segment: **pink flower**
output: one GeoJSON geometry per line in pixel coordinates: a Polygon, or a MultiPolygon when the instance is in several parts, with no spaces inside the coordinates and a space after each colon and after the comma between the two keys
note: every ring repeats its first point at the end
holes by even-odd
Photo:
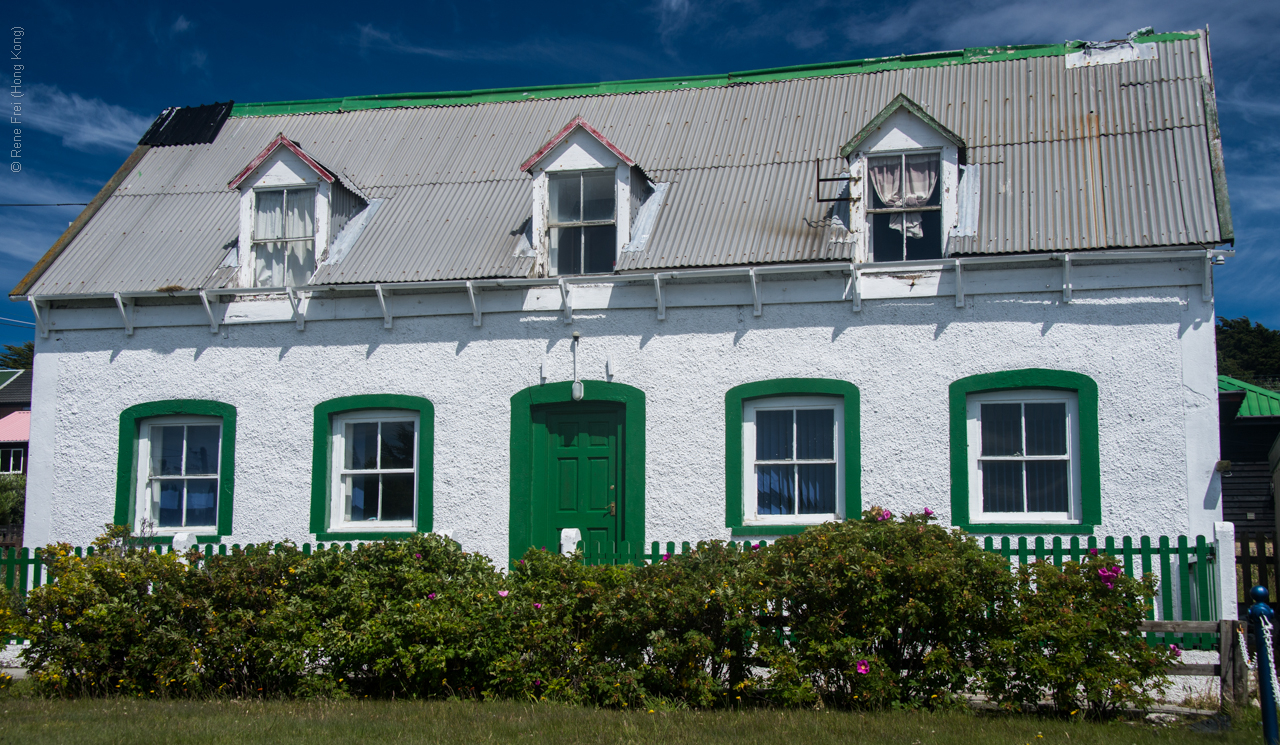
{"type": "Polygon", "coordinates": [[[500,597],[507,597],[510,591],[502,590],[497,592],[500,597]]]}
{"type": "Polygon", "coordinates": [[[858,674],[865,674],[869,673],[870,668],[868,660],[859,660],[856,665],[856,670],[858,674]]]}
{"type": "Polygon", "coordinates": [[[1094,556],[1098,555],[1098,549],[1094,548],[1092,548],[1089,553],[1094,556]]]}
{"type": "Polygon", "coordinates": [[[420,559],[421,559],[421,554],[419,553],[415,553],[415,558],[420,559]]]}
{"type": "Polygon", "coordinates": [[[534,603],[533,606],[534,608],[539,610],[542,608],[542,604],[538,603],[534,603]]]}
{"type": "Polygon", "coordinates": [[[433,592],[428,594],[427,599],[431,600],[436,598],[436,594],[433,592]]]}
{"type": "Polygon", "coordinates": [[[892,518],[892,514],[890,510],[884,509],[877,517],[877,521],[884,521],[888,520],[892,518]]]}
{"type": "Polygon", "coordinates": [[[927,508],[925,508],[923,513],[926,517],[930,517],[934,515],[935,513],[931,509],[927,508]]]}
{"type": "Polygon", "coordinates": [[[670,560],[672,554],[668,553],[664,553],[661,559],[661,561],[665,562],[670,560]]]}
{"type": "Polygon", "coordinates": [[[1176,657],[1181,657],[1182,653],[1178,645],[1174,644],[1170,644],[1169,647],[1170,652],[1176,657]]]}

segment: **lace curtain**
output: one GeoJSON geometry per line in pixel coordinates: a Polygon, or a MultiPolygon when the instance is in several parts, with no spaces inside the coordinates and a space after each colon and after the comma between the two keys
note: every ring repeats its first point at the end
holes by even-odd
{"type": "MultiPolygon", "coordinates": [[[[932,153],[870,160],[870,173],[872,184],[878,198],[887,208],[907,208],[923,206],[929,201],[936,186],[938,174],[938,156],[932,153]],[[905,159],[905,188],[904,190],[903,165],[905,159]]],[[[910,238],[923,238],[921,212],[908,212],[890,215],[890,228],[906,234],[910,238]]]]}

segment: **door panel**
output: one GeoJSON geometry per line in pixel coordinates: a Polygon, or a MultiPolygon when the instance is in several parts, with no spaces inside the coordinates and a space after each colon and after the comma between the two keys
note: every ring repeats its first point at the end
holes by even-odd
{"type": "Polygon", "coordinates": [[[579,528],[584,540],[609,544],[624,539],[620,534],[623,507],[621,454],[622,450],[623,412],[621,406],[594,404],[556,405],[533,408],[534,454],[532,491],[534,540],[536,545],[553,549],[559,544],[560,530],[568,528],[579,528]]]}

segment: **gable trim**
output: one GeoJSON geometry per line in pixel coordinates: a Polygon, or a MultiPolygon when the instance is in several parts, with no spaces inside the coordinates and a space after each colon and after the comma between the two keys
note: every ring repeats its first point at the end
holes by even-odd
{"type": "Polygon", "coordinates": [[[233,190],[238,188],[247,177],[251,173],[270,157],[277,148],[284,146],[297,156],[320,176],[327,183],[335,182],[335,176],[309,156],[296,144],[279,132],[275,139],[262,150],[237,176],[228,183],[228,188],[233,190]]]}
{"type": "Polygon", "coordinates": [[[552,138],[542,146],[521,165],[520,170],[527,172],[543,157],[558,145],[565,141],[575,129],[580,128],[584,130],[604,145],[628,166],[636,166],[635,161],[624,153],[597,130],[590,125],[582,116],[577,116],[552,138]]]}
{"type": "Polygon", "coordinates": [[[894,113],[903,108],[919,118],[958,148],[960,164],[965,164],[965,141],[930,115],[921,107],[904,94],[898,94],[891,102],[840,149],[840,156],[847,158],[894,113]]]}

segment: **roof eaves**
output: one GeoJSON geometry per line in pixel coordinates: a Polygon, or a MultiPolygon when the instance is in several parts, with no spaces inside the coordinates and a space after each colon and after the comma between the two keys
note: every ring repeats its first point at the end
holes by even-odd
{"type": "MultiPolygon", "coordinates": [[[[565,84],[458,91],[384,94],[276,102],[237,103],[231,113],[232,117],[266,116],[363,110],[367,109],[473,105],[487,103],[661,91],[689,88],[701,88],[869,73],[893,70],[1003,61],[1065,55],[1084,47],[1085,41],[1071,41],[1058,44],[977,47],[958,50],[762,69],[722,74],[615,81],[585,84],[565,84]]],[[[1172,32],[1143,36],[1143,42],[1169,42],[1196,39],[1200,32],[1172,32]]]]}
{"type": "Polygon", "coordinates": [[[581,128],[606,147],[625,163],[629,166],[635,166],[636,162],[591,125],[582,116],[577,116],[537,150],[520,166],[520,170],[527,172],[543,157],[566,139],[576,129],[581,128]]]}
{"type": "Polygon", "coordinates": [[[1223,375],[1218,375],[1219,390],[1236,391],[1245,391],[1245,399],[1239,410],[1237,417],[1251,419],[1262,417],[1280,416],[1280,392],[1273,391],[1257,386],[1223,375]]]}
{"type": "Polygon", "coordinates": [[[959,148],[961,164],[965,163],[964,152],[967,144],[960,137],[940,123],[919,105],[904,94],[900,93],[849,141],[838,151],[841,157],[847,157],[851,154],[895,112],[904,108],[919,118],[959,148]]]}
{"type": "Polygon", "coordinates": [[[282,133],[278,133],[277,137],[269,144],[234,178],[228,184],[228,189],[236,189],[247,177],[251,173],[271,156],[275,150],[282,146],[287,148],[302,160],[328,183],[332,183],[335,179],[334,175],[312,158],[299,146],[287,138],[282,133]]]}

